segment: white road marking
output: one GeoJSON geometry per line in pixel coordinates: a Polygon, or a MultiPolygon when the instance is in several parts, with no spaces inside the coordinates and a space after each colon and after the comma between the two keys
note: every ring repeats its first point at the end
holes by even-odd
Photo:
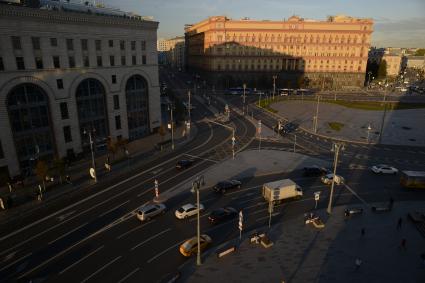
{"type": "MultiPolygon", "coordinates": [[[[197,219],[196,215],[195,217],[190,218],[189,221],[190,222],[196,221],[197,219]]],[[[203,218],[210,215],[207,213],[202,215],[201,214],[200,218],[203,218]]]]}
{"type": "Polygon", "coordinates": [[[76,211],[72,211],[67,213],[66,213],[57,217],[58,220],[61,221],[62,221],[66,218],[74,213],[76,211]]]}
{"type": "Polygon", "coordinates": [[[266,204],[264,203],[266,202],[260,202],[262,203],[257,203],[257,204],[246,207],[244,207],[244,211],[245,210],[255,207],[262,205],[266,204]]]}
{"type": "Polygon", "coordinates": [[[91,278],[103,270],[116,261],[122,257],[120,256],[117,257],[108,263],[103,266],[95,272],[90,275],[90,276],[80,282],[82,283],[86,282],[91,278]]]}
{"type": "Polygon", "coordinates": [[[81,258],[77,261],[70,265],[66,268],[59,272],[59,276],[60,275],[64,273],[70,269],[84,260],[98,251],[104,247],[104,245],[101,246],[95,250],[93,251],[81,258]]]}
{"type": "Polygon", "coordinates": [[[117,209],[127,203],[131,201],[129,200],[128,200],[124,202],[119,205],[114,207],[107,211],[99,215],[98,218],[100,218],[112,211],[116,210],[117,209]]]}
{"type": "Polygon", "coordinates": [[[192,158],[200,159],[202,160],[209,161],[214,163],[218,163],[220,161],[212,160],[213,159],[204,158],[197,156],[189,154],[184,154],[192,158]]]}
{"type": "MultiPolygon", "coordinates": [[[[271,216],[269,215],[267,215],[267,216],[256,219],[256,222],[263,221],[261,220],[267,219],[271,216]]],[[[278,213],[274,213],[273,212],[272,217],[276,216],[280,214],[280,212],[276,212],[278,213]]]]}
{"type": "Polygon", "coordinates": [[[228,193],[225,194],[227,195],[231,195],[243,192],[248,190],[257,189],[262,187],[262,185],[258,186],[255,186],[247,188],[232,192],[228,193]]]}
{"type": "Polygon", "coordinates": [[[30,257],[28,256],[32,255],[32,253],[29,253],[19,258],[5,266],[3,266],[0,270],[0,271],[4,271],[2,270],[6,269],[11,266],[25,258],[30,257]]]}
{"type": "Polygon", "coordinates": [[[145,226],[155,222],[157,220],[152,220],[144,224],[134,228],[118,236],[117,239],[120,239],[125,236],[131,233],[132,232],[136,231],[136,230],[140,229],[145,226]]]}
{"type": "Polygon", "coordinates": [[[121,283],[128,279],[130,277],[135,273],[140,270],[140,267],[138,267],[131,272],[127,274],[127,275],[117,282],[117,283],[121,283]]]}
{"type": "Polygon", "coordinates": [[[56,239],[49,242],[48,243],[49,245],[63,238],[79,229],[84,226],[88,224],[88,222],[85,222],[85,223],[81,225],[66,233],[57,238],[56,239]]]}
{"type": "Polygon", "coordinates": [[[180,245],[184,242],[186,241],[182,241],[174,245],[159,253],[155,256],[148,260],[147,263],[150,263],[170,250],[173,248],[174,248],[180,245]]]}
{"type": "Polygon", "coordinates": [[[261,199],[264,197],[262,196],[258,196],[260,197],[253,198],[242,202],[238,202],[239,205],[250,202],[256,200],[261,199]]]}
{"type": "Polygon", "coordinates": [[[161,232],[156,234],[157,235],[152,236],[133,247],[131,248],[132,252],[134,250],[140,246],[158,237],[163,234],[168,232],[172,230],[173,229],[169,228],[161,232]]]}

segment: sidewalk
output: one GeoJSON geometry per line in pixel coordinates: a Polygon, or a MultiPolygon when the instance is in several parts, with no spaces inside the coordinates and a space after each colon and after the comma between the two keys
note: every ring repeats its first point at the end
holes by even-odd
{"type": "MultiPolygon", "coordinates": [[[[181,271],[182,277],[179,282],[281,282],[327,282],[425,282],[425,266],[420,254],[425,253],[424,238],[406,217],[407,213],[411,211],[424,209],[421,202],[401,202],[395,204],[391,212],[379,214],[367,210],[361,215],[355,215],[345,221],[343,214],[345,207],[335,207],[332,215],[326,222],[326,228],[318,230],[309,225],[304,225],[303,215],[276,225],[269,232],[267,227],[263,230],[273,242],[273,246],[267,249],[258,244],[249,243],[248,235],[244,235],[243,240],[237,251],[222,258],[217,258],[214,252],[210,252],[203,260],[203,265],[198,268],[192,260],[181,271]],[[399,217],[403,218],[402,228],[398,231],[396,228],[399,217]],[[362,260],[360,268],[356,270],[355,261],[357,257],[362,260]],[[406,249],[400,248],[400,241],[406,239],[406,249]],[[361,228],[365,228],[365,235],[361,236],[361,228]]],[[[317,213],[325,219],[326,212],[322,210],[317,213]]]]}

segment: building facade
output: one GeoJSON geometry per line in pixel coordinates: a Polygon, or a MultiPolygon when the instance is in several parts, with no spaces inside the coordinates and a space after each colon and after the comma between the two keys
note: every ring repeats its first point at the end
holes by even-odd
{"type": "Polygon", "coordinates": [[[235,84],[239,86],[244,82],[252,86],[261,84],[262,79],[270,85],[272,75],[278,75],[278,80],[280,84],[294,85],[300,80],[312,87],[331,88],[336,89],[348,87],[360,87],[364,85],[365,73],[373,26],[373,21],[369,19],[362,19],[343,16],[330,17],[324,21],[309,20],[294,16],[284,21],[258,21],[247,19],[233,20],[223,16],[214,16],[193,25],[186,25],[185,31],[186,43],[186,69],[201,73],[211,83],[227,87],[235,84]]]}
{"type": "Polygon", "coordinates": [[[409,68],[421,70],[425,70],[425,56],[407,56],[407,68],[409,68]]]}
{"type": "Polygon", "coordinates": [[[143,138],[160,126],[160,94],[156,45],[158,22],[134,18],[37,9],[7,5],[0,5],[0,154],[0,173],[12,176],[30,171],[37,159],[50,159],[54,157],[71,157],[83,151],[89,144],[88,133],[92,133],[96,145],[104,144],[108,138],[133,140],[143,138]]]}

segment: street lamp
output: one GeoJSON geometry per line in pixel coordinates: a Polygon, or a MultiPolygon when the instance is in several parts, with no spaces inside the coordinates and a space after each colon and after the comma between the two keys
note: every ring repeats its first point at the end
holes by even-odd
{"type": "Polygon", "coordinates": [[[90,149],[91,151],[92,167],[93,170],[89,170],[93,172],[92,176],[95,182],[96,183],[97,183],[97,179],[96,168],[94,156],[93,146],[93,142],[92,133],[95,134],[96,132],[97,131],[93,128],[92,130],[86,131],[84,128],[83,133],[85,135],[89,134],[88,135],[89,137],[90,149]]]}
{"type": "Polygon", "coordinates": [[[369,143],[370,132],[372,129],[370,124],[369,123],[367,130],[367,143],[369,143]]]}
{"type": "Polygon", "coordinates": [[[170,115],[171,121],[172,122],[168,124],[168,127],[171,131],[172,149],[173,151],[174,149],[174,127],[173,123],[174,125],[173,118],[173,104],[169,104],[168,106],[168,110],[172,113],[170,115]]]}
{"type": "Polygon", "coordinates": [[[319,111],[319,107],[321,95],[320,97],[318,94],[317,99],[316,114],[313,118],[314,120],[314,124],[313,129],[315,133],[317,133],[318,119],[319,111]]]}
{"type": "Polygon", "coordinates": [[[386,97],[387,93],[388,83],[384,85],[384,96],[383,100],[384,106],[384,111],[381,124],[381,128],[380,129],[378,143],[381,143],[382,138],[384,129],[385,120],[387,109],[386,97]]]}
{"type": "Polygon", "coordinates": [[[201,258],[200,239],[200,208],[199,210],[200,204],[199,192],[201,186],[205,185],[204,176],[202,175],[196,178],[192,183],[192,190],[196,191],[197,205],[197,265],[200,266],[201,264],[201,258]]]}
{"type": "Polygon", "coordinates": [[[273,77],[273,100],[274,102],[275,94],[275,87],[276,89],[275,81],[277,77],[277,75],[273,75],[272,79],[273,77]]]}
{"type": "Polygon", "coordinates": [[[344,144],[342,143],[334,143],[332,147],[331,152],[335,152],[334,159],[333,177],[332,180],[331,189],[327,211],[328,214],[331,214],[332,207],[333,193],[336,176],[336,172],[337,168],[339,153],[340,150],[345,150],[344,144]]]}

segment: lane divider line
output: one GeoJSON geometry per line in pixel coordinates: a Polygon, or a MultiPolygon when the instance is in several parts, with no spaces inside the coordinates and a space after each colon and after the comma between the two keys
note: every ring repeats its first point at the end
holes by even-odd
{"type": "Polygon", "coordinates": [[[58,273],[60,275],[64,273],[70,269],[84,260],[90,256],[94,254],[98,251],[104,247],[104,245],[101,246],[95,250],[93,251],[81,258],[77,261],[70,265],[69,266],[58,273]]]}
{"type": "Polygon", "coordinates": [[[152,236],[133,247],[131,248],[132,252],[134,250],[140,246],[158,237],[163,234],[168,232],[172,230],[173,229],[169,228],[161,232],[156,234],[157,235],[152,236]]]}
{"type": "Polygon", "coordinates": [[[110,265],[114,263],[116,261],[122,257],[120,256],[117,257],[108,263],[103,266],[95,272],[90,275],[90,276],[80,282],[82,283],[86,282],[91,278],[106,268],[110,265]]]}

